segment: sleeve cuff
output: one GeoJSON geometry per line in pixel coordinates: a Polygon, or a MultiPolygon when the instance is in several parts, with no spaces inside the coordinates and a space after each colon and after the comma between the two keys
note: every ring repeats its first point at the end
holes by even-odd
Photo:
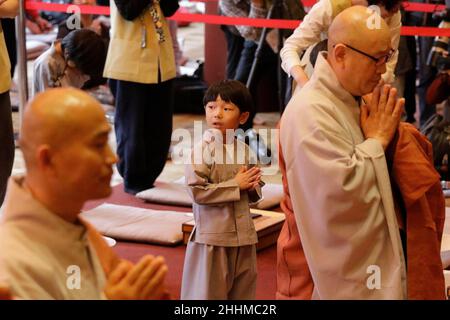
{"type": "Polygon", "coordinates": [[[370,139],[366,139],[362,144],[357,145],[357,149],[361,151],[362,153],[368,157],[373,158],[377,158],[384,157],[385,155],[384,150],[381,144],[378,140],[373,138],[368,138],[370,139]]]}

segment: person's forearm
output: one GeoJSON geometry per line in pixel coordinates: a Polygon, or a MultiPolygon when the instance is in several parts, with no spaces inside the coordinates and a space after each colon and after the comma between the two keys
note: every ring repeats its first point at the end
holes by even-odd
{"type": "Polygon", "coordinates": [[[302,67],[300,65],[296,65],[291,68],[290,73],[298,85],[300,85],[300,87],[302,87],[307,83],[309,79],[302,67]]]}
{"type": "Polygon", "coordinates": [[[304,52],[311,46],[321,41],[321,33],[327,31],[332,21],[332,9],[330,1],[318,1],[304,18],[303,21],[286,40],[280,52],[280,55],[282,62],[281,66],[286,73],[292,75],[291,70],[295,65],[300,65],[300,55],[304,52]]]}
{"type": "Polygon", "coordinates": [[[17,16],[19,9],[19,4],[18,0],[7,0],[1,4],[0,5],[0,18],[13,18],[16,16],[17,16]]]}
{"type": "Polygon", "coordinates": [[[239,185],[235,179],[231,179],[226,181],[218,183],[213,184],[201,185],[189,185],[188,191],[193,201],[199,204],[203,205],[223,203],[229,202],[240,201],[240,190],[239,185]]]}

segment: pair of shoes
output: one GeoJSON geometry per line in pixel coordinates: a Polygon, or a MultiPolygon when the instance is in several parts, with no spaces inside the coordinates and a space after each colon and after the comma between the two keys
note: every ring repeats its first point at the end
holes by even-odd
{"type": "Polygon", "coordinates": [[[238,139],[246,143],[252,151],[257,155],[258,161],[264,164],[270,163],[271,159],[271,150],[266,145],[264,141],[256,131],[252,129],[248,129],[244,134],[238,131],[237,134],[237,139],[238,139]]]}

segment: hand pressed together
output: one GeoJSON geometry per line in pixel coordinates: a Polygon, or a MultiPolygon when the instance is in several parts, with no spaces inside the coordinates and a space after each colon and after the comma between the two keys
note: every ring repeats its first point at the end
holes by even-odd
{"type": "Polygon", "coordinates": [[[128,261],[122,261],[111,273],[108,278],[104,292],[108,299],[115,300],[141,300],[160,299],[166,294],[164,284],[164,280],[168,270],[163,257],[155,257],[151,255],[146,255],[135,265],[128,261]]]}
{"type": "Polygon", "coordinates": [[[385,151],[393,137],[398,127],[403,111],[403,107],[405,102],[404,98],[397,99],[397,90],[389,85],[382,86],[378,85],[374,90],[369,103],[361,107],[361,114],[360,118],[362,131],[366,139],[371,138],[377,139],[382,145],[385,151]]]}
{"type": "Polygon", "coordinates": [[[246,166],[242,166],[236,175],[235,178],[239,186],[240,190],[246,190],[253,189],[257,187],[260,181],[261,177],[261,172],[260,168],[256,167],[253,167],[249,169],[248,170],[246,166]]]}

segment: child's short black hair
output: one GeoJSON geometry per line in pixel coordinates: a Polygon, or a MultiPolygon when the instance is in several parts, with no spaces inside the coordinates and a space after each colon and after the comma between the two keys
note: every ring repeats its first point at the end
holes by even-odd
{"type": "Polygon", "coordinates": [[[368,0],[368,5],[375,5],[384,6],[386,10],[387,11],[389,12],[399,4],[405,0],[368,0]]]}
{"type": "Polygon", "coordinates": [[[107,46],[104,40],[94,31],[87,29],[79,29],[71,32],[62,39],[61,44],[62,48],[67,59],[73,61],[77,69],[78,69],[84,74],[92,76],[97,76],[102,74],[106,59],[107,50],[107,46]]]}
{"type": "Polygon", "coordinates": [[[251,112],[253,109],[253,100],[251,95],[249,91],[246,86],[239,81],[235,80],[224,80],[210,86],[206,92],[203,99],[203,105],[206,106],[208,102],[215,101],[219,95],[224,102],[230,102],[236,105],[239,109],[241,113],[246,112],[251,112]]]}

